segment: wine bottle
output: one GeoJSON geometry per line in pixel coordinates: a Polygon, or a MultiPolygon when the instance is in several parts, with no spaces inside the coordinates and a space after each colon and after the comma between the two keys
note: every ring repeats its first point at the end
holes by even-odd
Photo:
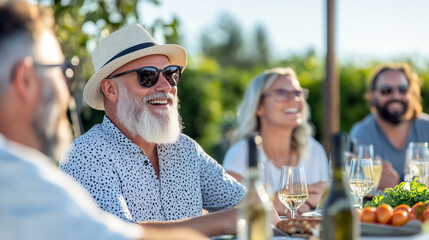
{"type": "Polygon", "coordinates": [[[334,134],[331,141],[331,159],[333,166],[333,177],[329,194],[327,198],[323,213],[322,228],[322,239],[327,240],[342,240],[346,239],[350,240],[359,238],[360,232],[359,225],[356,213],[352,205],[352,198],[345,178],[342,172],[343,165],[345,162],[345,151],[347,136],[343,133],[334,134]]]}
{"type": "Polygon", "coordinates": [[[265,190],[264,185],[260,178],[261,173],[258,165],[256,148],[260,143],[260,136],[255,137],[250,137],[248,141],[249,149],[249,162],[247,186],[247,192],[240,205],[239,212],[239,219],[237,225],[238,235],[238,239],[243,240],[266,240],[271,239],[273,232],[271,228],[271,202],[269,196],[265,190]]]}

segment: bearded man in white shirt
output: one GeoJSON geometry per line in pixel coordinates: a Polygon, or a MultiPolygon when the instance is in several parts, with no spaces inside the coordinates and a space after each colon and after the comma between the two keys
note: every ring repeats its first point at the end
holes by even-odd
{"type": "Polygon", "coordinates": [[[116,239],[206,239],[202,234],[186,229],[172,227],[185,227],[197,229],[207,235],[222,234],[228,221],[213,223],[213,218],[228,219],[228,216],[234,216],[234,212],[226,212],[222,215],[207,216],[169,223],[148,223],[144,226],[125,222],[116,217],[101,210],[96,206],[83,188],[56,167],[50,159],[70,131],[66,114],[70,94],[62,71],[66,65],[62,51],[53,31],[54,18],[50,9],[31,4],[26,1],[13,1],[0,2],[0,69],[2,74],[0,80],[0,238],[9,240],[20,239],[50,240],[65,239],[116,239]]]}
{"type": "Polygon", "coordinates": [[[95,72],[84,88],[84,99],[92,108],[106,111],[103,122],[94,126],[91,130],[75,140],[60,163],[60,168],[72,176],[86,188],[99,206],[104,210],[112,213],[129,222],[154,221],[168,221],[184,219],[200,216],[203,209],[214,212],[232,209],[240,202],[245,192],[245,188],[225,172],[221,165],[205,153],[195,141],[181,133],[182,127],[178,109],[177,88],[187,61],[186,51],[182,47],[172,44],[158,44],[146,30],[139,25],[131,25],[112,33],[99,43],[93,53],[93,60],[95,72]]]}

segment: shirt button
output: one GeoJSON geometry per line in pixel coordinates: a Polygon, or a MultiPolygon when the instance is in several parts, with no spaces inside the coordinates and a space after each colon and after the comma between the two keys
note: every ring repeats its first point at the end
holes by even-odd
{"type": "Polygon", "coordinates": [[[149,163],[146,159],[144,162],[145,167],[146,166],[150,165],[149,164],[149,163]]]}

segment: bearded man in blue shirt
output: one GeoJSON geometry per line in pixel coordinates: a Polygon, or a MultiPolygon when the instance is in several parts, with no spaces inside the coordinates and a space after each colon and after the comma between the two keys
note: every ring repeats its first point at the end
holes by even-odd
{"type": "Polygon", "coordinates": [[[382,159],[382,175],[379,185],[379,189],[395,186],[400,180],[404,180],[405,175],[409,173],[403,169],[407,169],[406,162],[406,151],[410,142],[425,142],[429,141],[429,116],[422,112],[422,108],[420,92],[420,80],[416,73],[412,72],[410,67],[406,64],[392,63],[380,65],[374,72],[371,79],[367,96],[371,107],[371,113],[352,127],[350,135],[357,140],[357,145],[368,144],[373,144],[374,150],[374,156],[382,159]]]}

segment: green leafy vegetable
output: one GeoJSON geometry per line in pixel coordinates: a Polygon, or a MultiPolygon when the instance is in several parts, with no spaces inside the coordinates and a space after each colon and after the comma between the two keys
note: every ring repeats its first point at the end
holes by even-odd
{"type": "Polygon", "coordinates": [[[393,208],[401,204],[406,204],[411,207],[418,202],[429,203],[429,188],[425,185],[421,183],[417,183],[416,179],[411,182],[403,182],[399,184],[393,188],[387,188],[384,190],[384,194],[375,196],[371,201],[366,203],[365,206],[369,206],[376,207],[381,204],[385,203],[389,205],[393,208]]]}

